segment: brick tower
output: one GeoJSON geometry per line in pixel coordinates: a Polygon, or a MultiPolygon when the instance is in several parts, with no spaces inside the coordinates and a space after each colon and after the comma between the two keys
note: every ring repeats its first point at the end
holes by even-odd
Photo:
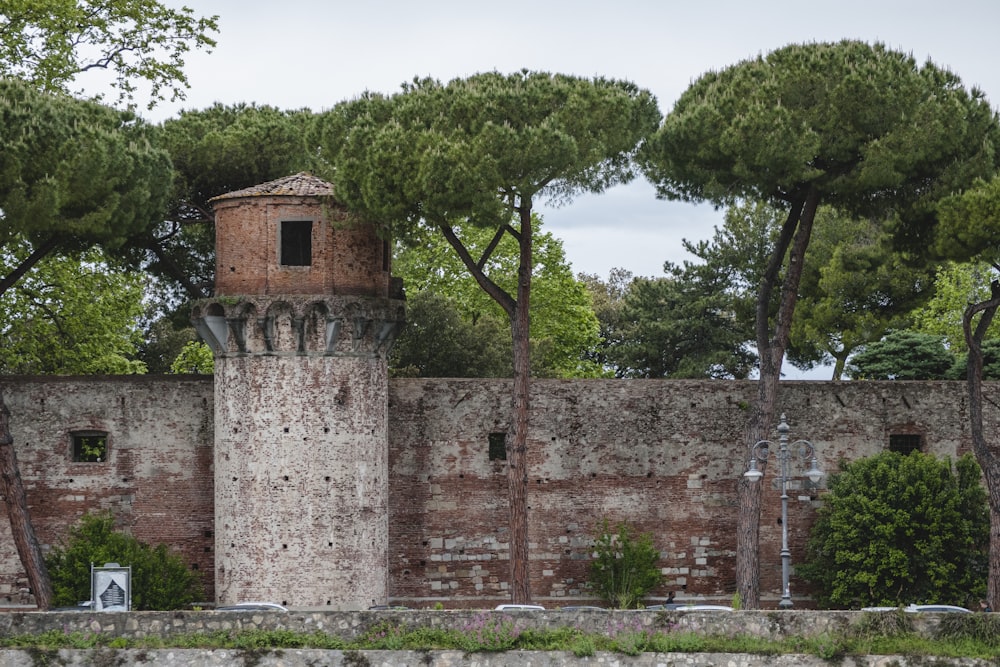
{"type": "Polygon", "coordinates": [[[217,602],[273,601],[296,607],[355,609],[386,601],[388,537],[387,353],[404,319],[404,302],[391,289],[389,245],[371,225],[358,222],[333,200],[331,185],[305,172],[214,198],[216,222],[216,264],[215,297],[196,303],[191,319],[215,353],[215,561],[217,602]]]}

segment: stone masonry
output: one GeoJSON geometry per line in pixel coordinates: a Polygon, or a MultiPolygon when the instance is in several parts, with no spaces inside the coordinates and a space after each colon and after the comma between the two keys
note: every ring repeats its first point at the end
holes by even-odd
{"type": "MultiPolygon", "coordinates": [[[[728,600],[734,589],[735,484],[745,465],[742,425],[755,394],[754,382],[643,380],[535,380],[529,441],[531,572],[534,599],[550,607],[589,599],[584,585],[591,536],[599,519],[626,520],[654,535],[667,581],[654,598],[675,590],[680,598],[702,597],[728,600]]],[[[209,600],[214,600],[214,390],[212,377],[99,377],[6,378],[2,389],[12,413],[11,426],[38,538],[46,547],[57,543],[82,512],[111,509],[123,527],[145,541],[168,543],[206,575],[209,600]],[[107,431],[110,451],[104,463],[73,463],[69,449],[70,434],[76,429],[107,431]]],[[[490,607],[507,598],[506,485],[502,460],[489,460],[489,435],[507,429],[509,383],[498,380],[395,379],[388,382],[388,600],[406,606],[490,607]]],[[[889,447],[893,435],[919,436],[923,451],[951,457],[970,451],[965,385],[960,382],[786,382],[778,406],[787,415],[792,437],[814,442],[822,469],[835,473],[838,462],[873,454],[889,447]]],[[[765,606],[778,600],[780,584],[780,499],[772,473],[766,477],[761,524],[761,585],[765,606]]],[[[793,566],[800,557],[822,491],[801,478],[792,484],[789,529],[793,566]]],[[[5,521],[0,523],[0,600],[16,601],[24,580],[5,521]]],[[[797,606],[807,606],[806,591],[792,573],[792,593],[797,606]]],[[[1000,419],[997,409],[988,406],[986,432],[996,432],[1000,419]]],[[[308,607],[292,593],[281,600],[308,607]]],[[[996,393],[1000,385],[987,384],[988,395],[996,393]]]]}

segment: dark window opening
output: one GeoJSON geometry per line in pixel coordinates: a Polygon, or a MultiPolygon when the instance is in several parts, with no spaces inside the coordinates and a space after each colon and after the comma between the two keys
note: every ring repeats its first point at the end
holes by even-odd
{"type": "Polygon", "coordinates": [[[507,460],[506,447],[506,433],[490,433],[488,437],[489,446],[488,451],[489,461],[502,460],[507,460]]]}
{"type": "Polygon", "coordinates": [[[280,251],[281,256],[280,263],[286,266],[310,266],[312,257],[311,241],[312,237],[312,221],[281,221],[281,228],[280,251]]]}
{"type": "Polygon", "coordinates": [[[107,434],[96,432],[81,432],[72,434],[72,453],[74,462],[103,462],[107,460],[107,434]]]}
{"type": "Polygon", "coordinates": [[[390,245],[388,240],[383,240],[382,245],[382,271],[387,272],[390,270],[390,245]]]}
{"type": "Polygon", "coordinates": [[[897,452],[904,455],[907,455],[913,452],[922,450],[922,436],[918,434],[891,434],[889,438],[889,447],[890,451],[897,452]]]}

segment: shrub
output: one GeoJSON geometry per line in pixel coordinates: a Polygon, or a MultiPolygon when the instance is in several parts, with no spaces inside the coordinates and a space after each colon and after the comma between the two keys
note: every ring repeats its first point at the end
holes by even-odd
{"type": "Polygon", "coordinates": [[[107,562],[116,562],[132,568],[132,608],[136,610],[167,610],[183,608],[201,596],[201,583],[197,574],[189,569],[182,559],[163,545],[150,546],[128,535],[114,530],[114,520],[110,513],[85,515],[77,526],[71,529],[68,541],[64,546],[53,548],[46,560],[53,587],[53,605],[58,606],[71,605],[91,597],[91,563],[100,566],[107,562]]]}
{"type": "Polygon", "coordinates": [[[613,534],[605,518],[598,527],[599,534],[595,541],[594,549],[595,557],[591,564],[589,582],[592,589],[613,607],[625,609],[635,608],[645,595],[660,583],[662,576],[657,564],[659,553],[653,546],[652,536],[647,532],[633,537],[631,528],[625,523],[620,523],[613,534]]]}
{"type": "Polygon", "coordinates": [[[854,607],[916,603],[942,603],[963,605],[983,593],[987,571],[986,551],[989,537],[989,516],[979,468],[970,454],[959,458],[953,471],[951,462],[918,452],[905,455],[889,451],[884,453],[842,465],[841,472],[830,477],[829,490],[810,537],[806,561],[796,571],[817,587],[817,600],[823,607],[854,607]]]}

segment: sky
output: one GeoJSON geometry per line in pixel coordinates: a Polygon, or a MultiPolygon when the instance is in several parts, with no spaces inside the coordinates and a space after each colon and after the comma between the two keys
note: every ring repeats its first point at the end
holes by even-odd
{"type": "MultiPolygon", "coordinates": [[[[628,80],[656,95],[661,112],[668,113],[678,97],[700,74],[730,66],[789,44],[854,39],[882,43],[954,71],[968,87],[982,88],[995,108],[1000,100],[1000,69],[997,65],[996,38],[1000,20],[998,0],[842,0],[835,2],[772,0],[604,0],[511,0],[485,3],[474,0],[283,0],[163,0],[168,7],[190,6],[197,15],[219,15],[218,45],[212,53],[191,52],[186,59],[190,86],[185,102],[162,104],[143,116],[157,123],[181,110],[244,102],[290,109],[324,110],[367,90],[393,94],[412,78],[429,76],[444,81],[485,71],[513,72],[523,68],[589,77],[598,76],[628,80]]],[[[540,207],[546,228],[562,240],[572,269],[606,278],[613,267],[625,268],[637,276],[662,276],[663,262],[690,259],[680,241],[709,238],[724,214],[709,206],[658,200],[651,185],[642,178],[598,195],[583,195],[561,208],[540,207]]]]}

